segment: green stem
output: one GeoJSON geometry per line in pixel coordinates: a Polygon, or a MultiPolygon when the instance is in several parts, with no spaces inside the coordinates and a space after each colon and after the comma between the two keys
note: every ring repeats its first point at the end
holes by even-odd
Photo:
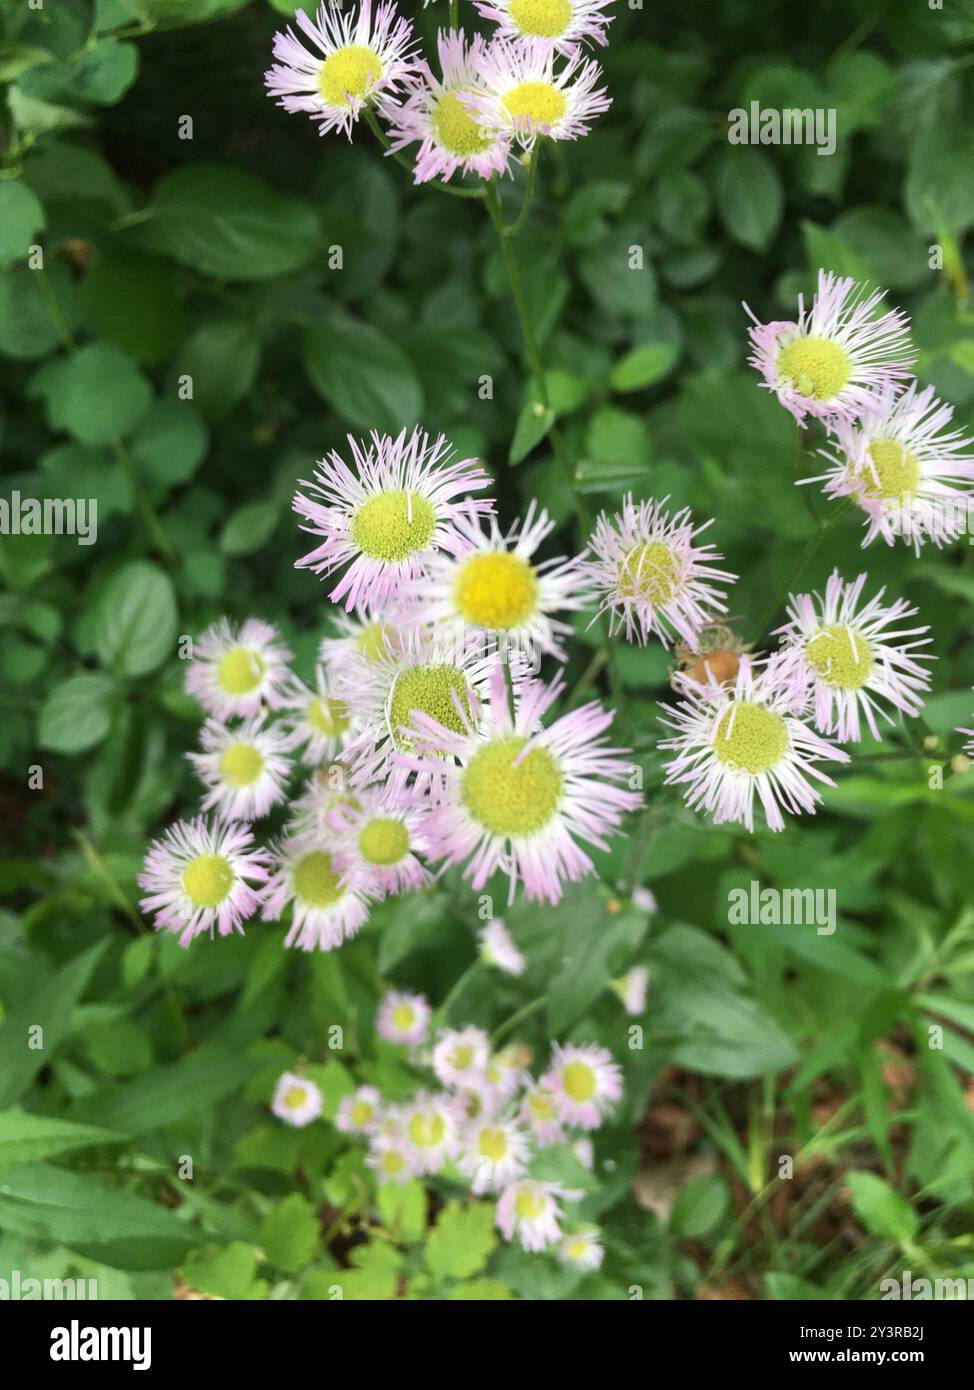
{"type": "Polygon", "coordinates": [[[806,432],[796,420],[797,447],[796,472],[796,484],[800,489],[804,504],[817,529],[822,527],[823,523],[815,510],[809,490],[804,484],[804,469],[806,445],[806,432]]]}
{"type": "Polygon", "coordinates": [[[472,964],[460,975],[436,1012],[439,1017],[444,1023],[448,1022],[450,1011],[475,974],[479,972],[483,964],[479,954],[472,964]]]}
{"type": "Polygon", "coordinates": [[[459,27],[459,0],[449,0],[449,26],[451,30],[457,30],[459,27]]]}
{"type": "Polygon", "coordinates": [[[496,1047],[498,1042],[527,1018],[538,1012],[547,1002],[547,996],[541,996],[528,1003],[518,1010],[494,1031],[490,1040],[492,1049],[496,1047]]]}
{"type": "MultiPolygon", "coordinates": [[[[363,109],[364,118],[381,146],[393,159],[412,174],[416,173],[413,163],[404,152],[392,149],[390,141],[381,127],[373,110],[366,105],[363,109]]],[[[468,188],[454,187],[440,180],[430,180],[424,186],[457,198],[468,199],[483,199],[485,193],[479,188],[468,188]]]]}
{"type": "Polygon", "coordinates": [[[757,643],[768,633],[772,620],[790,593],[795,581],[799,578],[820,548],[828,535],[845,517],[853,505],[847,501],[836,513],[828,523],[821,525],[813,535],[809,537],[787,579],[763,615],[760,623],[755,629],[752,642],[757,643]]]}
{"type": "Polygon", "coordinates": [[[528,167],[528,175],[522,207],[515,221],[505,227],[504,236],[513,237],[518,234],[525,222],[532,206],[535,188],[537,168],[543,142],[536,140],[531,152],[528,167]]]}

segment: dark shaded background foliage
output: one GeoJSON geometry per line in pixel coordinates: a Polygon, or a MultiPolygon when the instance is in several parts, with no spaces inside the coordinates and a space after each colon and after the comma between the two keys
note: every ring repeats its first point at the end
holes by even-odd
{"type": "MultiPolygon", "coordinates": [[[[0,444],[5,494],[99,497],[99,544],[29,537],[0,539],[0,746],[3,752],[0,975],[2,1010],[0,1265],[97,1274],[111,1291],[166,1297],[172,1268],[216,1294],[323,1293],[340,1273],[348,1295],[595,1297],[694,1295],[706,1287],[753,1296],[874,1296],[886,1270],[963,1273],[970,1260],[974,938],[971,779],[954,767],[935,791],[920,759],[853,765],[819,817],[772,837],[709,827],[658,791],[658,761],[646,755],[649,815],[600,867],[606,886],[577,891],[558,912],[512,911],[508,921],[532,961],[526,980],[462,990],[451,1017],[495,1026],[540,993],[549,1003],[522,1031],[539,1049],[553,1033],[599,1039],[625,1059],[628,1093],[615,1126],[601,1137],[598,1182],[584,1209],[609,1231],[605,1272],[581,1282],[451,1219],[475,1260],[423,1253],[424,1209],[384,1215],[408,1237],[398,1265],[320,1237],[341,1208],[355,1212],[361,1159],[329,1126],[285,1137],[261,1115],[275,1075],[303,1052],[319,1065],[332,1115],[350,1074],[321,1044],[336,1020],[349,1030],[347,1066],[397,1092],[413,1082],[370,1038],[381,980],[423,989],[440,1002],[473,958],[474,907],[437,894],[377,913],[377,926],[335,957],[294,962],[263,932],[186,954],[138,933],[135,879],[146,839],[196,803],[184,760],[200,715],[183,695],[175,642],[225,612],[279,622],[307,675],[328,614],[322,589],[292,566],[302,546],[289,506],[295,482],[347,432],[422,422],[493,465],[506,517],[538,495],[564,524],[559,549],[574,545],[568,491],[543,442],[526,433],[532,399],[503,273],[482,208],[412,187],[359,129],[351,146],[272,106],[260,83],[280,13],[236,0],[49,0],[40,15],[4,8],[0,76],[12,82],[0,195],[0,444]],[[755,877],[768,885],[836,888],[842,918],[834,938],[783,928],[727,928],[727,890],[755,877]],[[633,1051],[607,981],[638,960],[653,970],[645,1049],[633,1051]],[[661,906],[652,923],[610,894],[617,879],[650,883],[661,906]],[[98,1126],[119,1137],[25,1130],[11,1110],[98,1126]],[[24,1056],[23,1029],[40,1016],[48,1027],[46,1052],[24,1056]],[[793,1186],[775,1182],[779,1153],[805,1153],[793,1186]],[[158,207],[177,170],[192,180],[175,211],[158,207]],[[173,1158],[196,1155],[197,1182],[172,1181],[173,1158]],[[639,1210],[628,1191],[641,1152],[648,1165],[639,1210]],[[45,247],[43,276],[22,265],[34,242],[45,247]],[[183,374],[194,377],[194,402],[174,402],[183,374]],[[41,765],[44,788],[26,792],[27,769],[41,765]],[[945,1027],[943,1050],[927,1046],[931,1022],[945,1027]],[[495,400],[477,398],[482,374],[495,378],[495,400]]],[[[913,314],[919,369],[974,427],[974,331],[963,259],[974,218],[970,4],[688,2],[621,12],[603,61],[615,106],[587,140],[546,151],[535,208],[518,243],[567,435],[592,505],[613,505],[625,487],[715,516],[745,637],[814,525],[794,484],[795,429],[745,366],[745,299],[761,317],[788,317],[818,264],[878,282],[913,314]],[[767,106],[836,107],[838,152],[729,147],[726,113],[755,97],[767,106]],[[630,246],[644,248],[646,270],[627,270],[630,246]]],[[[945,763],[960,747],[953,726],[970,721],[972,552],[861,551],[852,519],[833,533],[806,580],[821,585],[833,563],[911,597],[932,627],[938,659],[926,720],[891,736],[890,751],[926,737],[931,758],[945,763]]],[[[651,744],[670,660],[657,648],[620,652],[634,739],[651,744]]],[[[431,35],[446,0],[416,20],[431,35]]]]}

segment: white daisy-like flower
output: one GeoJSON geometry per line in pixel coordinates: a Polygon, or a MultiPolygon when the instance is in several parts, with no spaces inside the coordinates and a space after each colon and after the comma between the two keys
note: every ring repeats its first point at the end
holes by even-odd
{"type": "Polygon", "coordinates": [[[586,1134],[576,1138],[571,1144],[571,1151],[585,1169],[589,1171],[594,1171],[595,1154],[593,1142],[586,1134]]]}
{"type": "Polygon", "coordinates": [[[279,725],[289,736],[291,749],[301,750],[302,762],[315,768],[324,762],[331,763],[353,736],[352,718],[346,704],[336,697],[323,667],[318,665],[315,675],[315,688],[311,689],[296,676],[292,676],[284,691],[279,713],[279,725]]]}
{"type": "Polygon", "coordinates": [[[807,415],[829,420],[841,418],[852,420],[868,408],[876,392],[909,378],[916,355],[909,338],[909,320],[899,309],[878,313],[885,292],[870,292],[852,279],[819,269],[817,290],[809,310],[805,309],[803,296],[799,296],[798,320],[762,323],[744,306],[755,325],[748,330],[753,352],[748,361],[764,376],[764,383],[802,425],[807,415]]]}
{"type": "Polygon", "coordinates": [[[186,754],[207,790],[201,806],[204,812],[215,808],[222,819],[248,822],[263,818],[272,807],[283,801],[291,768],[289,739],[279,726],[266,724],[262,715],[229,727],[213,719],[206,721],[201,734],[202,752],[186,754]]]}
{"type": "Polygon", "coordinates": [[[561,1122],[567,1126],[593,1130],[599,1128],[605,1116],[622,1096],[622,1072],[607,1049],[594,1045],[584,1047],[572,1045],[563,1047],[555,1042],[549,1068],[542,1083],[552,1092],[561,1122]]]}
{"type": "Polygon", "coordinates": [[[529,1087],[522,1098],[520,1110],[521,1118],[525,1121],[538,1144],[544,1146],[562,1143],[565,1138],[565,1134],[554,1092],[542,1081],[529,1087]]]}
{"type": "Polygon", "coordinates": [[[381,614],[366,608],[363,612],[349,615],[344,612],[330,613],[329,619],[338,634],[322,638],[319,647],[319,660],[331,680],[353,659],[379,660],[389,650],[399,649],[410,624],[405,613],[393,605],[385,604],[381,614]]]}
{"type": "Polygon", "coordinates": [[[453,1155],[457,1141],[457,1130],[449,1096],[429,1093],[421,1090],[417,1092],[409,1103],[403,1107],[403,1139],[410,1158],[413,1172],[418,1175],[426,1175],[438,1172],[453,1155]]]}
{"type": "Polygon", "coordinates": [[[644,966],[635,966],[625,975],[611,981],[611,986],[622,1002],[626,1013],[633,1016],[642,1014],[645,1010],[650,971],[644,966]]]}
{"type": "Polygon", "coordinates": [[[358,795],[349,788],[349,768],[343,762],[337,761],[318,768],[306,782],[302,791],[290,804],[291,817],[288,823],[288,834],[295,836],[308,835],[325,836],[329,834],[332,816],[343,807],[353,808],[358,805],[358,795]]]}
{"type": "Polygon", "coordinates": [[[428,1030],[431,1014],[429,1003],[424,996],[397,991],[390,991],[382,998],[377,1015],[376,1028],[380,1037],[389,1042],[414,1047],[424,1040],[428,1030]]]}
{"type": "Polygon", "coordinates": [[[377,1088],[367,1085],[359,1086],[352,1095],[344,1096],[340,1102],[335,1123],[340,1132],[351,1134],[367,1134],[374,1130],[380,1122],[381,1114],[382,1096],[377,1088]]]}
{"type": "Polygon", "coordinates": [[[321,1114],[323,1098],[319,1088],[307,1079],[291,1073],[284,1073],[278,1081],[271,1104],[272,1113],[289,1125],[296,1127],[305,1127],[321,1114]]]}
{"type": "Polygon", "coordinates": [[[400,1135],[385,1133],[370,1135],[370,1146],[365,1163],[375,1171],[377,1182],[381,1185],[389,1184],[404,1185],[411,1181],[415,1174],[415,1162],[409,1147],[400,1135]]]}
{"type": "Polygon", "coordinates": [[[657,902],[651,890],[644,886],[638,886],[632,890],[631,901],[634,906],[648,914],[654,914],[657,910],[657,902]]]}
{"type": "Polygon", "coordinates": [[[506,973],[516,976],[523,974],[526,967],[526,961],[501,919],[492,919],[478,933],[482,956],[485,961],[506,973]]]}
{"type": "Polygon", "coordinates": [[[412,24],[400,14],[395,3],[364,1],[345,9],[339,0],[322,0],[315,20],[299,9],[294,21],[311,48],[290,28],[276,33],[272,49],[277,62],[264,74],[267,90],[287,112],[304,112],[319,123],[319,134],[342,131],[350,137],[365,105],[382,104],[392,96],[416,65],[412,24]]]}
{"type": "Polygon", "coordinates": [[[425,886],[432,878],[419,857],[427,858],[432,852],[432,846],[424,828],[429,812],[426,803],[406,793],[397,793],[387,787],[369,786],[355,793],[354,804],[344,803],[327,817],[336,842],[352,871],[370,883],[380,895],[405,893],[425,886]]]}
{"type": "Polygon", "coordinates": [[[315,836],[301,835],[285,838],[274,849],[274,868],[267,889],[262,914],[263,921],[279,921],[288,905],[292,905],[291,925],[285,938],[285,944],[305,951],[334,949],[356,934],[369,916],[369,903],[375,896],[369,885],[353,878],[334,848],[315,836]]]}
{"type": "Polygon", "coordinates": [[[875,739],[880,737],[875,713],[893,722],[880,703],[884,701],[911,718],[920,712],[930,681],[929,674],[919,662],[934,659],[916,650],[929,644],[928,626],[902,628],[898,625],[918,612],[902,598],[889,605],[883,604],[884,588],[860,608],[859,601],[868,576],[864,573],[847,585],[835,570],[827,582],[825,597],[809,594],[792,595],[788,610],[789,622],[780,628],[782,675],[794,678],[803,692],[811,685],[816,729],[825,734],[835,734],[840,742],[857,742],[861,738],[860,713],[875,739]]]}
{"type": "Polygon", "coordinates": [[[580,610],[592,600],[583,557],[535,562],[535,553],[556,525],[532,500],[522,523],[516,523],[505,536],[491,516],[485,530],[476,514],[461,511],[455,519],[459,544],[450,556],[434,557],[420,576],[407,588],[423,621],[433,624],[438,635],[457,640],[464,633],[479,632],[494,639],[482,645],[485,652],[498,645],[531,663],[539,650],[565,659],[559,638],[572,634],[571,626],[552,617],[554,613],[580,610]]]}
{"type": "Polygon", "coordinates": [[[613,0],[474,0],[475,6],[482,16],[498,23],[498,37],[517,40],[534,39],[554,44],[564,51],[569,51],[582,41],[591,41],[604,46],[607,41],[606,31],[612,17],[605,12],[613,0]]]}
{"type": "Polygon", "coordinates": [[[604,1256],[604,1248],[601,1242],[598,1230],[594,1228],[587,1228],[563,1236],[558,1246],[557,1258],[563,1266],[588,1272],[596,1270],[601,1266],[604,1256]]]}
{"type": "Polygon", "coordinates": [[[432,786],[433,808],[427,828],[441,856],[450,863],[465,863],[464,875],[478,892],[497,870],[509,875],[511,901],[521,880],[528,900],[558,903],[565,882],[575,882],[593,871],[592,861],[579,842],[606,849],[606,837],[617,830],[625,813],[639,806],[641,797],[619,785],[632,775],[624,750],[607,747],[604,735],[614,717],[595,702],[569,712],[545,728],[540,720],[564,688],[559,678],[547,687],[536,681],[524,681],[514,692],[515,713],[510,713],[502,668],[492,674],[490,704],[461,735],[422,715],[413,717],[419,758],[396,754],[405,765],[428,773],[432,756],[442,779],[432,786]],[[444,751],[456,761],[442,759],[444,751]]]}
{"type": "Polygon", "coordinates": [[[831,466],[825,474],[804,481],[821,481],[829,498],[851,497],[866,514],[865,547],[879,536],[891,546],[899,536],[918,552],[927,540],[940,547],[971,531],[974,514],[974,439],[962,430],[948,428],[953,417],[953,407],[937,399],[932,387],[921,388],[915,381],[899,394],[888,389],[866,405],[858,419],[836,421],[832,446],[819,451],[831,466]]]}
{"type": "Polygon", "coordinates": [[[510,1099],[531,1079],[528,1072],[533,1056],[532,1049],[521,1042],[513,1041],[492,1053],[488,1061],[486,1072],[488,1079],[504,1099],[510,1099]]]}
{"type": "Polygon", "coordinates": [[[560,1202],[567,1194],[556,1184],[525,1178],[514,1182],[501,1193],[496,1210],[496,1223],[505,1240],[511,1242],[516,1235],[525,1251],[538,1252],[555,1244],[561,1236],[560,1224],[562,1213],[560,1202]]]}
{"type": "Polygon", "coordinates": [[[307,521],[304,529],[322,538],[320,544],[296,563],[325,576],[345,567],[344,574],[329,595],[334,603],[344,600],[347,610],[379,608],[395,595],[403,581],[415,577],[438,549],[453,553],[463,547],[454,522],[459,511],[469,507],[477,513],[491,511],[492,502],[471,500],[469,494],[486,488],[492,481],[475,460],[454,461],[452,448],[442,435],[432,442],[424,432],[416,428],[409,436],[404,429],[397,438],[373,432],[368,443],[347,437],[354,468],[349,468],[336,451],[317,464],[314,483],[304,483],[309,492],[295,494],[294,510],[307,521]]]}
{"type": "Polygon", "coordinates": [[[243,932],[242,923],[252,917],[261,900],[268,877],[269,856],[263,848],[255,847],[249,826],[233,823],[210,823],[201,816],[190,822],[177,822],[149,847],[138,883],[147,895],[139,902],[144,913],[155,914],[155,926],[177,935],[183,947],[203,932],[225,936],[234,931],[243,932]]]}
{"type": "Polygon", "coordinates": [[[530,1151],[528,1139],[519,1125],[513,1119],[496,1116],[485,1118],[470,1125],[464,1135],[458,1161],[459,1168],[471,1181],[471,1191],[475,1195],[498,1191],[518,1179],[526,1172],[530,1151]]]}
{"type": "Polygon", "coordinates": [[[702,685],[685,679],[680,683],[684,698],[675,708],[664,709],[663,722],[675,731],[674,736],[660,741],[659,748],[676,750],[677,756],[666,765],[666,784],[685,785],[687,804],[710,812],[716,823],[737,821],[753,832],[755,793],[759,799],[768,825],[774,831],[784,829],[783,809],[792,814],[813,813],[822,797],[809,779],[831,786],[835,783],[816,766],[820,761],[849,762],[849,755],[817,734],[796,712],[795,689],[783,680],[777,662],[760,669],[744,655],[734,686],[702,685]]]}
{"type": "Polygon", "coordinates": [[[465,1076],[459,1086],[454,1089],[451,1104],[451,1110],[457,1126],[458,1133],[464,1135],[471,1123],[495,1115],[506,1099],[500,1088],[484,1074],[465,1076]]]}
{"type": "Polygon", "coordinates": [[[577,48],[562,58],[552,44],[544,39],[517,40],[497,38],[485,49],[480,67],[480,86],[465,99],[473,115],[487,130],[516,139],[524,148],[532,148],[539,137],[557,140],[574,140],[588,134],[592,119],[608,110],[612,101],[598,84],[603,74],[600,65],[577,48]]]}
{"type": "Polygon", "coordinates": [[[459,1030],[442,1030],[437,1036],[432,1055],[432,1070],[441,1084],[450,1089],[464,1085],[467,1080],[484,1074],[490,1054],[488,1035],[478,1027],[471,1025],[459,1030]]]}
{"type": "Polygon", "coordinates": [[[610,636],[622,628],[627,640],[645,644],[654,633],[665,646],[670,644],[673,632],[692,646],[714,614],[727,611],[719,587],[735,582],[736,576],[713,565],[723,557],[711,544],[695,545],[696,538],[712,524],[712,519],[695,527],[688,507],[670,517],[665,510],[667,500],[634,502],[631,493],[624,498],[622,511],[611,517],[602,512],[589,543],[594,558],[587,561],[584,568],[600,599],[599,613],[610,613],[610,636]]]}
{"type": "Polygon", "coordinates": [[[238,717],[246,718],[257,714],[263,705],[272,709],[279,706],[291,656],[274,627],[252,617],[238,627],[223,618],[207,629],[194,645],[193,659],[186,673],[185,686],[187,693],[196,698],[212,716],[222,720],[238,717]]]}
{"type": "Polygon", "coordinates": [[[408,98],[388,114],[393,153],[419,142],[415,166],[415,182],[422,183],[435,178],[449,180],[457,170],[487,179],[508,171],[511,154],[511,136],[485,128],[468,108],[467,97],[479,88],[479,72],[487,43],[477,34],[469,42],[463,33],[440,31],[437,42],[442,79],[438,79],[425,63],[421,76],[411,83],[408,98]]]}

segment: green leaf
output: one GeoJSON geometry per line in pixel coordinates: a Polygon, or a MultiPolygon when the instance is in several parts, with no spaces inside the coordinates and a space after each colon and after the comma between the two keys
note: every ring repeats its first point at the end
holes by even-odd
{"type": "Polygon", "coordinates": [[[678,347],[674,343],[663,342],[653,343],[649,342],[636,347],[617,362],[610,373],[610,385],[615,391],[628,392],[643,389],[663,379],[673,367],[679,355],[678,347]]]}
{"type": "Polygon", "coordinates": [[[806,247],[808,263],[813,271],[826,270],[841,276],[850,276],[861,282],[870,280],[869,270],[856,251],[832,232],[807,220],[802,222],[802,232],[806,247]]]}
{"type": "Polygon", "coordinates": [[[45,750],[65,754],[73,754],[86,751],[101,742],[108,734],[111,722],[112,704],[116,688],[111,678],[102,674],[86,673],[70,677],[55,686],[47,695],[38,716],[38,743],[45,750]]]}
{"type": "Polygon", "coordinates": [[[8,179],[0,181],[0,265],[20,259],[26,255],[30,246],[36,243],[37,234],[45,225],[45,215],[43,207],[31,189],[22,181],[8,179]]]}
{"type": "Polygon", "coordinates": [[[236,1053],[211,1048],[196,1053],[170,1065],[158,1067],[123,1085],[112,1085],[83,1104],[83,1116],[86,1121],[137,1135],[163,1128],[189,1115],[195,1115],[212,1109],[216,1103],[244,1084],[259,1066],[254,1060],[236,1053]]]}
{"type": "Polygon", "coordinates": [[[80,293],[80,306],[85,326],[142,362],[156,362],[171,354],[185,331],[185,307],[177,292],[176,271],[167,261],[131,252],[121,253],[114,250],[110,253],[99,252],[83,278],[80,293]],[[132,311],[133,304],[138,304],[138,314],[132,311]]]}
{"type": "Polygon", "coordinates": [[[111,1131],[63,1119],[8,1110],[0,1113],[0,1170],[88,1147],[115,1143],[125,1137],[111,1131]]]}
{"type": "Polygon", "coordinates": [[[903,1245],[914,1241],[919,1229],[919,1216],[906,1198],[878,1176],[868,1171],[854,1171],[847,1174],[847,1181],[851,1190],[854,1210],[859,1220],[870,1234],[881,1240],[903,1245]]]}
{"type": "Polygon", "coordinates": [[[182,400],[162,400],[153,404],[132,437],[130,451],[138,470],[171,487],[185,482],[191,478],[206,455],[208,444],[208,431],[193,402],[182,400]]]}
{"type": "Polygon", "coordinates": [[[32,389],[45,398],[51,428],[66,430],[83,443],[92,444],[106,443],[129,432],[144,416],[153,397],[148,382],[131,359],[117,348],[107,343],[92,343],[63,359],[48,365],[35,377],[32,389]]]}
{"type": "Polygon", "coordinates": [[[192,333],[174,359],[174,368],[180,377],[188,377],[192,384],[193,398],[205,415],[213,419],[225,418],[251,389],[259,367],[261,350],[259,337],[253,324],[242,319],[220,318],[203,324],[192,333]]]}
{"type": "Polygon", "coordinates": [[[711,1234],[728,1213],[731,1205],[731,1196],[725,1179],[720,1174],[708,1174],[689,1181],[677,1195],[670,1217],[670,1229],[673,1234],[684,1239],[700,1239],[711,1234]]]}
{"type": "Polygon", "coordinates": [[[387,1244],[378,1242],[354,1247],[349,1257],[354,1267],[349,1270],[337,1271],[331,1281],[334,1286],[341,1289],[343,1299],[351,1301],[385,1301],[393,1299],[397,1294],[403,1257],[399,1251],[387,1244]]]}
{"type": "Polygon", "coordinates": [[[77,303],[75,290],[68,269],[61,263],[55,263],[49,270],[39,271],[20,266],[0,275],[0,351],[15,359],[34,360],[46,356],[62,343],[61,324],[69,331],[77,324],[77,303]],[[52,299],[57,311],[52,313],[52,299]]]}
{"type": "Polygon", "coordinates": [[[306,333],[304,345],[305,366],[312,384],[325,401],[348,423],[363,429],[379,429],[395,434],[416,424],[423,412],[423,391],[417,375],[405,354],[378,330],[341,315],[322,325],[316,325],[306,333]]]}
{"type": "Polygon", "coordinates": [[[426,1191],[422,1183],[416,1179],[402,1186],[391,1183],[381,1184],[378,1190],[377,1206],[384,1224],[401,1242],[411,1243],[419,1240],[425,1231],[428,1217],[428,1203],[426,1191]]]}
{"type": "Polygon", "coordinates": [[[12,83],[22,74],[34,68],[52,61],[52,55],[45,49],[35,46],[3,41],[0,45],[0,83],[12,83]]]}
{"type": "Polygon", "coordinates": [[[715,189],[718,212],[731,238],[754,251],[762,251],[768,247],[780,224],[784,199],[781,180],[776,167],[765,153],[747,146],[731,146],[722,151],[717,164],[715,189]]]}
{"type": "Polygon", "coordinates": [[[217,1298],[229,1300],[249,1300],[266,1297],[267,1282],[256,1278],[258,1255],[254,1246],[242,1241],[234,1241],[225,1247],[207,1246],[193,1252],[183,1264],[180,1272],[184,1281],[189,1287],[217,1298]]]}
{"type": "Polygon", "coordinates": [[[310,1263],[319,1242],[320,1234],[318,1221],[310,1202],[301,1193],[292,1193],[271,1209],[264,1218],[261,1228],[260,1243],[270,1264],[289,1273],[295,1273],[310,1263]]]}
{"type": "Polygon", "coordinates": [[[149,561],[135,560],[117,570],[99,598],[93,618],[95,644],[98,657],[103,665],[119,675],[142,676],[156,669],[165,659],[173,654],[178,618],[174,588],[167,574],[149,561]]]}
{"type": "Polygon", "coordinates": [[[497,1242],[494,1206],[478,1201],[464,1207],[454,1200],[444,1207],[427,1241],[425,1252],[426,1266],[433,1275],[464,1279],[480,1272],[485,1266],[497,1242]]]}
{"type": "Polygon", "coordinates": [[[271,501],[260,501],[245,505],[232,513],[221,532],[219,542],[221,550],[230,556],[246,556],[259,551],[271,537],[281,513],[278,505],[271,501]]]}
{"type": "Polygon", "coordinates": [[[451,1301],[505,1301],[513,1298],[512,1292],[503,1284],[496,1280],[480,1279],[457,1285],[451,1290],[448,1296],[451,1301]]]}

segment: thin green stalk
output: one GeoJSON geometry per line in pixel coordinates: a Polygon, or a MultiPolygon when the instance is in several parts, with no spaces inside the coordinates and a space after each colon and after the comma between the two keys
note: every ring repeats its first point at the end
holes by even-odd
{"type": "Polygon", "coordinates": [[[797,447],[796,472],[796,484],[799,486],[804,504],[816,528],[821,528],[824,523],[815,510],[809,490],[804,484],[804,470],[806,447],[806,433],[801,424],[796,421],[797,447]]]}
{"type": "Polygon", "coordinates": [[[451,30],[457,30],[459,27],[459,0],[449,0],[449,26],[451,30]]]}
{"type": "Polygon", "coordinates": [[[506,225],[504,235],[508,237],[514,237],[519,233],[527,218],[533,202],[537,170],[542,144],[541,140],[536,140],[531,152],[528,167],[528,174],[523,203],[520,211],[514,222],[506,225]]]}
{"type": "MultiPolygon", "coordinates": [[[[415,172],[413,162],[401,151],[392,149],[390,141],[381,127],[373,110],[366,105],[363,109],[364,118],[381,146],[393,159],[412,174],[415,172]]],[[[455,187],[440,180],[430,180],[424,186],[457,198],[483,200],[484,192],[480,189],[455,187]]]]}
{"type": "Polygon", "coordinates": [[[541,996],[531,1001],[518,1010],[494,1031],[490,1039],[492,1049],[496,1047],[498,1042],[527,1018],[538,1012],[547,1002],[547,996],[541,996]]]}
{"type": "Polygon", "coordinates": [[[845,517],[851,508],[852,503],[848,502],[841,506],[829,522],[820,526],[808,540],[799,554],[797,561],[784,584],[768,607],[754,631],[752,642],[759,643],[769,630],[772,619],[786,600],[794,585],[820,548],[826,538],[845,517]]]}

